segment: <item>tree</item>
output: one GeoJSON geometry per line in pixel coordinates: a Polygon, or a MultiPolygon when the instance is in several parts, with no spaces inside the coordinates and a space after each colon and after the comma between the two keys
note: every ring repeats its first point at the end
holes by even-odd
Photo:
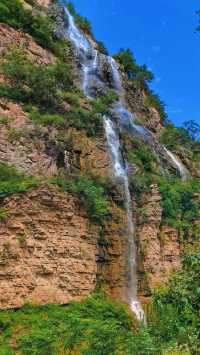
{"type": "Polygon", "coordinates": [[[189,121],[185,121],[184,124],[185,130],[186,128],[190,136],[193,140],[198,140],[200,137],[200,124],[198,123],[194,120],[187,120],[189,121]]]}
{"type": "Polygon", "coordinates": [[[135,78],[142,81],[147,82],[148,82],[152,81],[154,77],[152,72],[148,70],[147,66],[145,65],[141,66],[136,63],[136,60],[131,50],[129,49],[120,49],[120,50],[114,57],[123,67],[129,78],[135,78]]]}

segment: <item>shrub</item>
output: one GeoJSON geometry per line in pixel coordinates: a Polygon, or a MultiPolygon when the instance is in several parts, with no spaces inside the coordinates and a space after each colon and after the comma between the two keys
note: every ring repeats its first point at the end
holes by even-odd
{"type": "Polygon", "coordinates": [[[159,338],[161,342],[167,346],[171,345],[180,349],[187,349],[192,354],[198,354],[200,343],[200,336],[199,331],[200,323],[199,319],[200,305],[200,252],[195,254],[184,256],[183,263],[183,270],[175,274],[170,281],[169,287],[157,292],[154,297],[154,306],[153,319],[150,318],[151,334],[159,338]]]}
{"type": "Polygon", "coordinates": [[[142,142],[139,142],[141,141],[135,139],[133,142],[133,146],[131,150],[128,151],[128,159],[131,163],[135,164],[142,170],[148,172],[152,172],[152,174],[155,170],[155,164],[157,160],[157,159],[155,155],[149,147],[142,142]]]}
{"type": "Polygon", "coordinates": [[[0,210],[0,222],[4,221],[7,217],[8,215],[8,210],[4,208],[1,207],[0,210]]]}
{"type": "Polygon", "coordinates": [[[26,192],[28,188],[37,186],[37,182],[32,177],[28,177],[23,174],[23,173],[19,172],[12,166],[7,165],[6,163],[0,162],[0,197],[1,199],[13,194],[26,192]]]}
{"type": "Polygon", "coordinates": [[[21,139],[24,135],[24,132],[23,131],[19,131],[14,128],[10,128],[7,133],[7,138],[10,143],[12,143],[20,140],[20,137],[21,139]]]}
{"type": "Polygon", "coordinates": [[[17,99],[24,101],[30,101],[40,105],[50,106],[56,104],[59,100],[59,91],[66,90],[72,87],[72,83],[69,68],[67,65],[59,61],[55,65],[43,66],[39,66],[34,64],[30,61],[22,50],[15,50],[5,56],[5,62],[0,67],[0,71],[8,78],[14,92],[14,95],[11,89],[8,89],[8,86],[1,86],[0,91],[0,95],[9,97],[10,95],[17,99]]]}
{"type": "Polygon", "coordinates": [[[62,128],[65,127],[65,120],[64,116],[56,114],[46,113],[42,113],[36,108],[38,107],[27,107],[25,108],[29,111],[28,113],[29,117],[35,124],[46,125],[52,125],[58,128],[62,128]]]}
{"type": "Polygon", "coordinates": [[[163,208],[163,218],[175,227],[182,227],[186,230],[191,227],[193,222],[195,222],[198,218],[199,205],[198,201],[194,197],[194,193],[199,191],[200,186],[198,181],[192,180],[184,183],[180,179],[176,178],[172,178],[168,180],[161,178],[158,180],[159,186],[159,190],[161,194],[162,199],[161,203],[163,208]],[[178,220],[183,223],[178,223],[178,220]]]}
{"type": "Polygon", "coordinates": [[[90,21],[86,18],[82,16],[79,15],[76,11],[74,6],[72,2],[68,2],[67,5],[68,9],[73,16],[77,24],[82,31],[87,33],[92,34],[92,27],[90,21]]]}
{"type": "Polygon", "coordinates": [[[7,125],[10,119],[9,117],[1,116],[0,117],[0,125],[7,125]]]}
{"type": "Polygon", "coordinates": [[[164,102],[160,99],[159,95],[155,94],[153,91],[148,88],[146,91],[147,95],[146,100],[146,105],[149,107],[154,107],[158,112],[162,120],[165,122],[167,118],[167,115],[165,111],[165,106],[164,102]]]}
{"type": "MultiPolygon", "coordinates": [[[[23,31],[27,32],[34,37],[38,44],[44,47],[49,49],[62,58],[63,58],[63,49],[67,48],[66,40],[65,43],[62,38],[58,40],[55,40],[54,32],[55,26],[55,22],[48,16],[41,15],[37,13],[33,15],[31,10],[25,9],[21,2],[18,0],[1,0],[0,9],[0,22],[6,23],[12,27],[23,30],[23,31]]],[[[33,6],[35,1],[31,0],[33,6]]]]}
{"type": "Polygon", "coordinates": [[[0,84],[0,97],[4,97],[9,99],[12,100],[16,101],[27,102],[29,98],[27,93],[25,91],[18,88],[12,87],[4,84],[0,84]]]}
{"type": "Polygon", "coordinates": [[[82,355],[103,355],[119,354],[132,355],[154,355],[159,354],[159,350],[153,338],[150,337],[147,330],[138,330],[132,318],[122,305],[108,299],[100,293],[87,298],[80,302],[72,302],[67,306],[60,306],[52,305],[37,307],[26,305],[21,310],[0,312],[0,324],[2,331],[2,341],[0,344],[0,351],[3,355],[2,349],[8,349],[7,354],[12,353],[12,340],[14,336],[17,352],[24,354],[61,354],[76,353],[82,355]]]}
{"type": "Polygon", "coordinates": [[[152,73],[147,69],[146,65],[141,66],[137,64],[133,54],[131,50],[129,49],[120,49],[120,50],[114,57],[122,66],[124,70],[127,74],[129,78],[134,78],[144,83],[152,81],[154,77],[152,73]]]}
{"type": "Polygon", "coordinates": [[[68,191],[77,194],[80,198],[86,209],[89,215],[94,221],[98,222],[102,222],[105,217],[107,216],[108,212],[108,204],[103,186],[98,183],[94,178],[83,175],[78,175],[76,176],[62,177],[58,177],[52,180],[52,182],[60,187],[62,191],[68,191]]]}
{"type": "Polygon", "coordinates": [[[109,55],[109,53],[107,49],[102,41],[98,41],[97,43],[98,47],[98,51],[106,55],[109,55]]]}
{"type": "Polygon", "coordinates": [[[95,113],[99,113],[102,115],[109,113],[110,107],[109,107],[112,103],[118,99],[118,96],[114,90],[109,90],[107,94],[98,98],[99,99],[92,100],[91,103],[93,109],[95,113]]]}
{"type": "Polygon", "coordinates": [[[181,146],[187,146],[190,141],[190,138],[186,129],[182,128],[176,128],[172,123],[168,123],[165,127],[161,135],[160,139],[161,143],[165,145],[168,149],[175,150],[181,146]]]}
{"type": "Polygon", "coordinates": [[[89,111],[81,107],[72,107],[72,109],[66,114],[66,118],[67,126],[70,127],[74,127],[78,129],[79,130],[85,130],[88,136],[93,136],[102,135],[103,129],[103,125],[102,118],[100,115],[93,111],[89,111]]]}

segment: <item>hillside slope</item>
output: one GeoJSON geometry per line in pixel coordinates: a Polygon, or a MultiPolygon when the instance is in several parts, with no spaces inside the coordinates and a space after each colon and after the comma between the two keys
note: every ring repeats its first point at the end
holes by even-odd
{"type": "MultiPolygon", "coordinates": [[[[41,354],[50,353],[119,354],[157,354],[161,349],[154,347],[158,339],[164,338],[166,320],[160,319],[156,311],[151,309],[152,296],[156,291],[158,303],[174,302],[176,307],[176,297],[171,293],[174,277],[180,278],[181,293],[187,287],[183,269],[192,268],[185,260],[192,257],[198,263],[200,228],[199,210],[200,194],[200,155],[199,142],[194,140],[185,129],[176,129],[167,119],[162,102],[149,88],[151,75],[145,66],[138,66],[129,52],[119,52],[114,59],[106,55],[105,48],[94,39],[87,21],[76,13],[70,4],[69,9],[82,36],[83,42],[90,46],[86,58],[83,50],[79,53],[69,35],[70,19],[56,1],[40,0],[14,1],[12,5],[7,0],[3,0],[0,15],[0,253],[0,306],[2,310],[22,307],[26,302],[37,305],[56,304],[66,304],[71,301],[79,301],[102,288],[108,297],[122,301],[130,306],[129,297],[131,278],[135,277],[138,283],[134,286],[139,300],[145,305],[152,329],[138,335],[138,342],[146,340],[146,353],[126,345],[121,351],[119,343],[106,352],[100,348],[94,351],[94,345],[84,351],[85,339],[80,340],[84,350],[75,350],[63,350],[64,346],[42,350],[41,354]],[[84,87],[84,61],[93,62],[93,51],[97,52],[96,66],[89,75],[90,82],[84,87]],[[117,140],[113,145],[117,150],[110,149],[112,137],[106,134],[105,117],[110,117],[117,140]],[[127,178],[128,198],[123,179],[116,176],[114,166],[116,152],[120,158],[120,167],[127,178]],[[134,229],[134,242],[136,249],[135,266],[133,271],[133,254],[130,250],[134,246],[129,234],[130,218],[134,229]],[[116,85],[115,69],[121,79],[121,89],[116,85]],[[161,334],[155,334],[155,323],[160,321],[161,334]],[[118,105],[123,102],[125,109],[118,105]]],[[[192,335],[196,334],[198,306],[192,303],[182,317],[190,311],[189,321],[184,320],[186,329],[182,341],[177,329],[168,334],[173,347],[178,346],[173,338],[173,332],[186,351],[189,345],[187,325],[192,323],[192,335]]],[[[2,313],[2,331],[12,323],[6,324],[4,318],[11,317],[12,312],[2,313]]],[[[95,296],[101,304],[109,302],[103,295],[95,296]]],[[[11,340],[15,354],[18,349],[15,337],[11,340]]],[[[127,320],[130,333],[137,324],[127,320]]],[[[166,316],[169,323],[174,321],[170,309],[166,316]]],[[[194,281],[196,275],[190,274],[196,291],[198,287],[198,281],[194,281]]],[[[13,353],[6,344],[5,355],[13,353]]],[[[26,354],[27,345],[17,353],[26,354]]],[[[37,346],[31,351],[38,354],[37,346]]],[[[2,333],[2,345],[5,340],[2,333]]]]}

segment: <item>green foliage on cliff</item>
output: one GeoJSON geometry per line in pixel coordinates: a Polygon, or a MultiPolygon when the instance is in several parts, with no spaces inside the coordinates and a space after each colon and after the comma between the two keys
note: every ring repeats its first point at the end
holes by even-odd
{"type": "Polygon", "coordinates": [[[160,139],[161,143],[165,145],[169,149],[176,152],[180,152],[184,156],[189,159],[190,162],[195,161],[200,161],[200,142],[198,139],[199,131],[198,124],[194,121],[187,121],[183,127],[178,128],[173,125],[170,121],[165,127],[161,135],[160,139]]]}
{"type": "Polygon", "coordinates": [[[167,116],[165,110],[165,106],[160,97],[151,90],[148,85],[154,78],[153,73],[148,69],[146,65],[138,65],[134,56],[130,49],[121,49],[118,53],[113,56],[121,65],[123,69],[126,73],[133,84],[134,89],[137,88],[144,90],[146,94],[146,100],[145,104],[149,107],[154,107],[158,112],[163,120],[165,120],[167,116]]]}
{"type": "MultiPolygon", "coordinates": [[[[59,105],[59,93],[63,90],[69,90],[72,86],[72,81],[69,68],[67,64],[60,61],[53,65],[45,66],[40,66],[32,63],[22,50],[15,50],[5,56],[4,61],[0,66],[0,72],[6,76],[9,81],[10,85],[16,92],[17,89],[20,94],[19,98],[25,101],[30,101],[44,107],[59,105]]],[[[5,89],[5,86],[1,87],[5,89]]],[[[2,89],[1,94],[3,95],[2,89]]],[[[5,96],[6,92],[4,92],[5,96]]]]}
{"type": "Polygon", "coordinates": [[[156,156],[155,155],[150,148],[141,141],[138,139],[134,139],[132,142],[132,149],[128,151],[128,161],[132,163],[137,165],[140,169],[142,173],[142,171],[148,172],[152,172],[152,174],[155,170],[155,164],[157,160],[156,156]]]}
{"type": "Polygon", "coordinates": [[[109,55],[109,53],[107,49],[102,41],[97,41],[98,49],[98,51],[106,55],[109,55]]]}
{"type": "MultiPolygon", "coordinates": [[[[79,103],[80,95],[76,91],[72,84],[71,71],[68,65],[60,60],[55,65],[41,66],[32,63],[22,50],[15,50],[5,56],[5,61],[0,66],[0,72],[4,74],[9,80],[9,85],[4,84],[0,85],[0,96],[6,97],[14,100],[21,101],[26,104],[25,109],[29,112],[29,116],[35,123],[45,125],[52,125],[58,128],[65,128],[74,127],[80,130],[85,130],[88,136],[94,136],[101,135],[103,130],[102,120],[99,114],[101,112],[100,107],[93,107],[93,110],[88,110],[81,107],[79,103]],[[66,102],[69,107],[65,108],[66,102]]],[[[107,110],[107,105],[115,98],[112,91],[98,102],[107,110]]]]}
{"type": "Polygon", "coordinates": [[[163,217],[164,221],[170,224],[178,229],[182,229],[186,232],[187,230],[192,228],[192,224],[198,219],[199,208],[200,210],[199,202],[197,198],[195,198],[194,194],[200,191],[200,185],[198,181],[194,179],[191,179],[186,182],[182,182],[179,178],[172,178],[168,179],[160,178],[158,181],[159,190],[161,194],[162,199],[161,204],[163,208],[163,217]]]}
{"type": "Polygon", "coordinates": [[[42,355],[65,354],[96,355],[112,355],[116,354],[131,355],[148,355],[159,354],[156,344],[145,329],[137,329],[132,318],[126,311],[123,306],[115,302],[110,301],[99,293],[80,302],[73,302],[66,306],[59,306],[53,305],[37,307],[27,305],[15,312],[9,311],[0,313],[0,354],[12,354],[17,353],[24,355],[33,354],[42,355]]]}
{"type": "Polygon", "coordinates": [[[172,277],[168,288],[162,288],[155,293],[153,304],[147,307],[148,323],[146,328],[140,327],[123,306],[106,298],[102,293],[98,293],[80,302],[73,302],[66,306],[51,305],[38,307],[27,305],[16,311],[0,311],[0,354],[13,354],[18,353],[23,355],[34,354],[40,355],[67,354],[74,353],[85,355],[113,355],[121,354],[126,355],[199,354],[200,342],[200,336],[199,332],[200,324],[199,316],[200,308],[200,253],[185,257],[183,264],[183,270],[178,272],[172,277]]]}
{"type": "Polygon", "coordinates": [[[0,7],[0,22],[5,23],[17,29],[21,29],[34,37],[38,44],[45,48],[49,49],[53,52],[58,56],[63,58],[64,53],[67,48],[67,42],[61,38],[56,40],[54,34],[55,24],[50,17],[45,15],[38,12],[33,14],[31,10],[25,8],[20,0],[1,0],[0,7]]]}
{"type": "Polygon", "coordinates": [[[136,79],[142,83],[144,83],[152,81],[154,77],[152,72],[147,69],[146,65],[141,66],[137,64],[136,60],[131,50],[129,49],[121,49],[118,53],[114,55],[114,57],[122,66],[124,70],[127,74],[129,78],[133,78],[136,79]]]}
{"type": "Polygon", "coordinates": [[[149,321],[149,326],[151,330],[151,334],[156,337],[163,347],[175,349],[171,353],[184,354],[199,354],[200,344],[200,335],[199,331],[200,327],[200,320],[199,316],[200,310],[200,253],[196,253],[185,257],[183,261],[183,270],[174,275],[171,280],[168,288],[163,288],[156,292],[154,299],[154,308],[149,321]]]}
{"type": "Polygon", "coordinates": [[[37,186],[37,183],[35,179],[31,177],[29,177],[24,174],[20,172],[14,167],[7,164],[3,162],[0,162],[0,199],[4,198],[10,195],[17,193],[21,193],[26,192],[28,188],[37,186]]]}
{"type": "Polygon", "coordinates": [[[91,34],[92,33],[92,29],[91,22],[86,18],[78,14],[75,9],[73,2],[68,2],[67,5],[67,7],[70,13],[71,13],[80,29],[84,32],[91,34]]]}
{"type": "Polygon", "coordinates": [[[163,101],[161,99],[158,94],[156,94],[151,90],[148,88],[146,91],[147,96],[146,99],[146,104],[148,107],[152,107],[156,109],[164,123],[167,117],[167,115],[165,109],[165,105],[163,101]]]}
{"type": "Polygon", "coordinates": [[[100,223],[108,216],[108,203],[105,189],[102,183],[97,179],[91,176],[84,175],[78,174],[80,175],[59,176],[53,179],[52,183],[56,184],[60,187],[62,191],[67,191],[78,195],[81,201],[85,207],[87,211],[90,218],[94,221],[100,223]]]}

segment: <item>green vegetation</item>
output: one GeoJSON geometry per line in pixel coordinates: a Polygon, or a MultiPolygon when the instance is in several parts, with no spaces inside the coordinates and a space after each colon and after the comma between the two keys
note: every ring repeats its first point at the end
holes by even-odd
{"type": "Polygon", "coordinates": [[[133,174],[130,174],[130,187],[134,194],[136,194],[138,199],[139,199],[141,192],[150,192],[150,187],[152,183],[155,183],[160,172],[159,169],[156,155],[152,151],[151,149],[140,140],[136,138],[133,138],[126,148],[125,144],[127,159],[135,168],[133,168],[133,174]]]}
{"type": "Polygon", "coordinates": [[[4,221],[7,217],[8,215],[8,210],[2,207],[0,207],[0,222],[4,221]]]}
{"type": "MultiPolygon", "coordinates": [[[[34,64],[29,60],[22,50],[15,50],[5,56],[5,60],[0,67],[0,72],[4,74],[9,80],[11,88],[19,93],[19,99],[23,101],[30,101],[36,104],[41,105],[46,107],[51,106],[57,106],[59,103],[59,92],[63,90],[68,90],[72,87],[72,82],[69,68],[66,63],[59,61],[55,65],[41,66],[34,64]]],[[[1,86],[0,94],[6,96],[5,86],[1,86]]]]}
{"type": "Polygon", "coordinates": [[[196,122],[192,121],[187,121],[189,122],[185,122],[185,127],[179,128],[174,127],[174,125],[170,122],[166,125],[164,129],[160,138],[160,142],[163,144],[169,149],[173,151],[182,153],[183,152],[186,157],[188,156],[191,162],[194,161],[200,161],[200,141],[195,138],[198,138],[198,125],[196,122]]]}
{"type": "Polygon", "coordinates": [[[34,37],[38,44],[40,44],[42,47],[50,49],[54,54],[62,58],[63,58],[68,47],[67,42],[62,39],[56,40],[54,35],[55,23],[50,17],[34,13],[34,16],[31,10],[25,9],[20,0],[1,0],[0,9],[0,21],[9,25],[17,29],[21,29],[34,37]]]}
{"type": "Polygon", "coordinates": [[[109,55],[109,53],[107,49],[102,41],[97,41],[98,49],[98,51],[106,55],[109,55]]]}
{"type": "Polygon", "coordinates": [[[99,113],[102,115],[109,113],[110,105],[119,98],[118,97],[118,96],[114,90],[109,90],[107,93],[107,95],[99,97],[100,98],[91,101],[92,109],[93,107],[94,112],[99,113]]]}
{"type": "Polygon", "coordinates": [[[59,306],[53,305],[38,307],[27,305],[15,312],[9,311],[0,313],[0,353],[13,355],[16,352],[24,355],[28,354],[47,355],[59,354],[106,355],[122,354],[125,355],[142,355],[159,354],[156,345],[148,333],[145,329],[137,329],[132,318],[120,304],[108,300],[101,294],[96,294],[80,302],[73,302],[66,306],[59,306]],[[14,343],[15,349],[12,348],[14,343]]]}
{"type": "Polygon", "coordinates": [[[15,167],[7,165],[6,163],[0,162],[0,197],[1,199],[13,194],[17,193],[21,193],[26,192],[28,188],[37,186],[37,184],[36,180],[31,177],[26,176],[22,173],[17,171],[15,167]]]}
{"type": "Polygon", "coordinates": [[[129,80],[131,80],[133,85],[133,89],[138,88],[144,90],[147,96],[145,104],[149,107],[154,107],[159,113],[162,119],[165,120],[167,116],[165,110],[165,104],[161,101],[160,97],[151,90],[148,85],[154,78],[153,73],[148,69],[146,65],[138,65],[134,56],[130,49],[121,49],[114,57],[121,65],[123,70],[125,71],[128,76],[129,80]]]}
{"type": "Polygon", "coordinates": [[[159,190],[161,194],[162,198],[161,202],[163,209],[163,217],[165,222],[167,222],[178,229],[183,229],[186,233],[188,229],[192,229],[192,225],[198,218],[199,208],[200,208],[198,200],[194,198],[194,194],[200,191],[200,185],[198,181],[194,179],[184,182],[177,178],[170,178],[169,180],[161,178],[158,182],[159,190]]]}
{"type": "MultiPolygon", "coordinates": [[[[78,14],[73,3],[71,1],[67,3],[67,7],[69,11],[72,15],[75,20],[76,23],[81,30],[87,34],[89,34],[93,39],[92,27],[91,22],[86,18],[78,14]]],[[[108,55],[108,51],[102,41],[96,41],[98,46],[97,49],[102,53],[106,55],[108,55]]]]}
{"type": "Polygon", "coordinates": [[[147,307],[148,326],[146,328],[140,327],[122,305],[106,298],[103,293],[97,293],[80,302],[72,302],[67,306],[52,305],[36,307],[27,305],[16,311],[0,311],[0,353],[13,355],[17,353],[25,355],[32,354],[73,354],[92,355],[113,355],[117,354],[130,355],[193,354],[199,354],[200,342],[199,328],[200,324],[199,314],[200,310],[200,253],[185,257],[183,263],[183,270],[173,275],[168,288],[162,287],[157,290],[154,296],[153,304],[147,307]]]}
{"type": "Polygon", "coordinates": [[[88,21],[88,19],[78,14],[77,13],[75,9],[74,4],[72,2],[68,2],[67,5],[69,12],[71,13],[80,29],[84,32],[89,33],[87,34],[92,34],[92,27],[90,21],[88,21]]]}
{"type": "Polygon", "coordinates": [[[167,349],[171,348],[171,354],[199,354],[200,344],[200,335],[199,331],[200,327],[200,320],[199,316],[200,310],[200,253],[196,253],[185,257],[183,261],[183,270],[175,274],[172,278],[168,288],[162,288],[156,292],[154,299],[154,307],[149,320],[149,326],[151,334],[156,337],[158,343],[163,344],[162,346],[167,349]]]}
{"type": "Polygon", "coordinates": [[[61,191],[67,191],[75,194],[79,196],[79,197],[86,209],[90,218],[94,221],[98,223],[102,223],[104,219],[108,216],[108,203],[105,191],[104,185],[97,179],[91,176],[81,175],[72,175],[68,176],[60,176],[53,179],[51,183],[57,184],[61,189],[61,191]]]}
{"type": "MultiPolygon", "coordinates": [[[[140,206],[140,198],[141,194],[150,192],[152,183],[157,185],[161,195],[161,205],[163,209],[162,223],[170,225],[177,229],[179,231],[184,232],[184,236],[187,240],[189,233],[198,236],[199,234],[196,227],[195,221],[199,220],[199,211],[200,207],[197,195],[200,190],[200,184],[198,179],[190,178],[185,182],[181,180],[178,176],[164,175],[160,168],[160,164],[152,150],[141,141],[135,138],[134,139],[124,136],[125,147],[126,151],[127,159],[133,166],[133,172],[130,176],[130,187],[134,194],[136,194],[138,203],[140,206]]],[[[167,127],[164,131],[163,135],[171,148],[176,146],[176,148],[184,142],[184,147],[190,146],[193,144],[198,144],[198,142],[193,142],[185,129],[179,129],[172,126],[167,127]],[[173,135],[171,139],[171,130],[173,135]]]]}
{"type": "Polygon", "coordinates": [[[122,66],[123,70],[125,71],[129,78],[133,78],[144,83],[150,82],[152,81],[154,77],[152,73],[147,69],[146,65],[141,66],[137,64],[133,54],[131,50],[129,49],[120,49],[120,50],[114,57],[122,66]]]}
{"type": "Polygon", "coordinates": [[[27,105],[24,107],[28,112],[30,117],[36,124],[49,125],[53,125],[58,128],[65,128],[74,127],[80,130],[85,130],[88,136],[94,136],[101,135],[103,130],[102,118],[99,114],[101,110],[100,104],[104,106],[104,110],[108,110],[106,106],[116,97],[111,90],[107,96],[96,102],[100,105],[94,106],[94,110],[87,110],[81,107],[79,103],[80,95],[72,85],[70,69],[66,63],[59,61],[56,64],[47,66],[40,66],[33,64],[21,50],[16,50],[6,55],[4,63],[0,67],[0,72],[4,73],[9,80],[10,86],[6,85],[0,85],[0,96],[6,97],[14,100],[21,101],[27,105]],[[71,108],[65,111],[65,103],[70,104],[71,108]]]}
{"type": "Polygon", "coordinates": [[[156,109],[158,112],[160,116],[164,123],[165,123],[167,116],[166,112],[165,111],[165,106],[164,102],[160,99],[159,95],[155,94],[153,91],[148,88],[146,92],[147,93],[146,104],[148,107],[152,107],[156,109]]]}
{"type": "Polygon", "coordinates": [[[155,164],[157,160],[156,156],[155,155],[152,151],[149,146],[145,145],[143,142],[138,139],[134,138],[132,142],[132,149],[128,151],[128,160],[132,163],[137,165],[140,169],[140,171],[150,172],[154,172],[156,168],[155,164]]]}

